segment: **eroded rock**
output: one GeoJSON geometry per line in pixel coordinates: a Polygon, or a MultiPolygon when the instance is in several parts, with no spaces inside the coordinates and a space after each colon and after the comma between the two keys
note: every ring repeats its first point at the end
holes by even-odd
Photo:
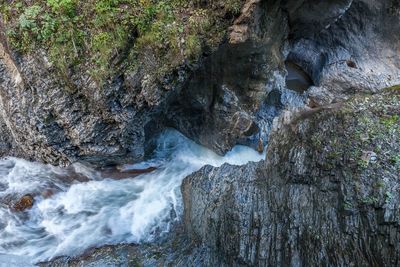
{"type": "MultiPolygon", "coordinates": [[[[285,107],[292,105],[294,98],[308,97],[309,106],[315,107],[344,100],[359,92],[376,92],[383,88],[400,82],[400,62],[399,58],[400,40],[396,33],[400,31],[398,7],[392,0],[341,0],[316,2],[303,0],[277,1],[248,0],[244,4],[241,14],[234,19],[226,17],[227,39],[217,49],[210,51],[206,49],[198,63],[194,65],[186,63],[166,76],[165,80],[159,83],[141,71],[119,73],[101,87],[87,74],[87,66],[81,66],[81,72],[72,73],[65,82],[56,76],[54,66],[48,63],[48,56],[43,49],[32,55],[13,54],[3,37],[0,50],[0,111],[6,126],[11,133],[13,149],[19,149],[25,158],[63,165],[78,161],[92,162],[98,165],[143,159],[149,140],[166,127],[173,127],[197,142],[223,154],[239,143],[258,147],[259,136],[266,140],[274,117],[285,107]],[[285,94],[287,72],[284,65],[288,61],[300,66],[314,86],[301,86],[301,97],[293,93],[285,94]],[[252,123],[251,132],[237,127],[237,114],[243,114],[252,123]],[[278,92],[279,97],[273,106],[267,99],[271,92],[278,92]]],[[[6,32],[0,27],[2,36],[6,32]]]]}
{"type": "Polygon", "coordinates": [[[185,233],[176,228],[160,243],[139,246],[131,245],[108,246],[91,250],[79,257],[62,257],[41,266],[96,266],[104,264],[121,265],[132,263],[142,266],[358,266],[398,266],[400,261],[400,221],[399,165],[395,158],[400,152],[399,133],[400,93],[399,89],[371,96],[356,96],[349,102],[299,114],[285,124],[275,127],[271,137],[266,161],[238,166],[225,164],[219,168],[207,166],[185,179],[182,188],[185,207],[184,221],[185,233]],[[367,166],[362,162],[363,151],[369,151],[376,146],[381,147],[376,163],[367,166]]]}
{"type": "Polygon", "coordinates": [[[148,167],[150,168],[142,169],[137,169],[121,170],[117,168],[116,169],[112,168],[101,172],[101,176],[104,178],[109,178],[119,180],[124,179],[131,178],[144,174],[150,173],[158,169],[155,167],[148,167]]]}
{"type": "Polygon", "coordinates": [[[392,89],[378,95],[356,97],[351,101],[341,106],[317,110],[304,116],[300,116],[272,134],[268,148],[266,161],[239,166],[224,165],[218,169],[208,166],[185,179],[182,188],[185,206],[185,226],[192,239],[197,241],[205,254],[202,258],[208,266],[397,266],[400,262],[400,208],[394,204],[400,202],[399,183],[399,167],[389,160],[400,153],[400,124],[387,118],[400,115],[400,90],[392,89]],[[375,164],[365,164],[365,151],[369,151],[368,156],[370,162],[375,155],[375,164]],[[371,153],[371,147],[380,147],[380,152],[371,153]],[[366,132],[369,136],[368,140],[360,134],[366,132]]]}

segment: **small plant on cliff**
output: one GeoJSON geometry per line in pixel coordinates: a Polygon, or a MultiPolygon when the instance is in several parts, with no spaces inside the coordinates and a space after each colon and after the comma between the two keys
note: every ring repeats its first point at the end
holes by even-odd
{"type": "Polygon", "coordinates": [[[388,127],[391,127],[397,124],[398,123],[400,123],[400,116],[398,115],[393,115],[391,116],[383,117],[381,120],[384,125],[388,127]]]}
{"type": "Polygon", "coordinates": [[[243,5],[243,0],[233,0],[231,1],[227,1],[225,5],[225,8],[230,12],[233,14],[239,14],[243,5]]]}
{"type": "Polygon", "coordinates": [[[47,0],[47,3],[49,7],[51,7],[54,12],[58,13],[62,13],[67,14],[70,16],[74,16],[75,9],[77,4],[77,1],[75,0],[47,0]]]}
{"type": "Polygon", "coordinates": [[[25,11],[19,18],[19,26],[23,29],[31,30],[35,32],[37,32],[38,28],[37,25],[36,20],[39,14],[41,13],[42,9],[40,6],[34,5],[25,10],[25,11]]]}

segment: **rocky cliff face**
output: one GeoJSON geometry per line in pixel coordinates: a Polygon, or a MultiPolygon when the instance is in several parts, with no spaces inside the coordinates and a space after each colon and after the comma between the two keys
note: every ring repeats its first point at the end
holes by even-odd
{"type": "MultiPolygon", "coordinates": [[[[27,54],[14,53],[4,37],[1,47],[1,75],[0,86],[3,119],[12,132],[13,146],[20,151],[18,155],[48,163],[65,165],[77,161],[101,162],[110,161],[120,162],[125,158],[138,161],[144,157],[146,144],[164,127],[174,127],[199,142],[221,153],[225,152],[240,140],[257,133],[259,129],[254,116],[266,94],[264,86],[267,79],[273,76],[272,72],[283,59],[280,50],[285,37],[283,32],[273,39],[268,37],[278,31],[276,27],[282,24],[280,18],[270,26],[263,21],[266,15],[259,1],[246,1],[242,14],[235,20],[227,16],[223,24],[229,26],[229,21],[234,21],[233,28],[227,31],[227,38],[232,38],[214,52],[204,52],[205,56],[201,57],[197,64],[186,63],[173,70],[158,82],[141,70],[118,73],[101,86],[90,76],[88,66],[79,66],[80,72],[71,72],[60,78],[53,63],[49,62],[47,51],[43,49],[27,54]],[[235,32],[238,27],[245,28],[244,32],[235,32]]],[[[153,66],[158,69],[164,66],[153,66]]]]}
{"type": "Polygon", "coordinates": [[[399,135],[400,93],[399,88],[385,92],[381,95],[356,97],[346,104],[332,106],[299,115],[271,135],[267,161],[240,166],[225,165],[220,168],[206,167],[185,179],[182,188],[185,206],[185,223],[188,234],[208,252],[205,265],[210,266],[398,266],[400,262],[400,226],[398,202],[400,198],[398,187],[400,166],[399,155],[400,150],[399,135]]]}
{"type": "Polygon", "coordinates": [[[60,258],[41,266],[95,266],[99,265],[180,266],[398,266],[400,262],[400,209],[398,205],[400,198],[399,184],[400,156],[400,90],[398,86],[376,95],[359,95],[344,103],[295,114],[280,116],[271,135],[266,160],[258,163],[250,163],[244,166],[234,166],[226,164],[219,168],[207,166],[186,178],[182,186],[185,209],[183,221],[184,231],[179,226],[158,244],[137,246],[123,245],[90,250],[82,256],[74,258],[60,258]]]}
{"type": "Polygon", "coordinates": [[[343,1],[326,1],[318,3],[311,1],[285,1],[289,18],[291,50],[287,60],[292,60],[304,68],[311,76],[316,86],[310,89],[310,95],[313,102],[325,103],[340,100],[345,95],[350,95],[362,91],[374,92],[382,88],[399,82],[399,60],[398,56],[399,42],[398,36],[391,33],[391,31],[399,28],[399,7],[397,1],[345,0],[343,1]]]}
{"type": "MultiPolygon", "coordinates": [[[[141,159],[155,134],[165,127],[174,127],[196,141],[222,154],[238,143],[256,146],[260,137],[263,144],[269,143],[266,161],[240,166],[206,167],[186,179],[182,187],[185,205],[184,234],[174,235],[166,243],[149,247],[124,247],[104,248],[85,258],[85,264],[100,264],[112,254],[128,265],[133,256],[135,263],[147,265],[161,264],[212,266],[395,266],[400,264],[398,188],[400,147],[399,136],[400,97],[398,89],[381,90],[400,83],[399,3],[394,0],[277,1],[267,0],[244,0],[241,14],[229,21],[225,39],[215,51],[206,51],[195,65],[185,63],[156,85],[144,73],[130,72],[118,74],[100,89],[84,72],[72,75],[62,82],[54,76],[44,50],[32,55],[14,54],[2,37],[0,52],[0,154],[5,155],[13,151],[18,155],[55,164],[66,164],[81,160],[94,162],[121,161],[127,159],[141,159]],[[287,65],[300,69],[310,86],[306,91],[294,92],[286,81],[287,65]],[[272,127],[272,121],[285,109],[283,113],[272,127]],[[193,246],[186,248],[187,238],[193,246]]],[[[83,259],[78,257],[58,264],[81,264],[83,259]]]]}
{"type": "Polygon", "coordinates": [[[103,86],[99,86],[88,73],[85,66],[81,66],[81,72],[69,73],[63,80],[57,76],[45,50],[25,55],[13,53],[6,40],[3,25],[1,52],[1,116],[11,135],[5,132],[20,156],[55,164],[68,164],[75,161],[120,161],[128,156],[132,160],[141,159],[145,153],[145,144],[163,127],[174,127],[198,142],[222,154],[238,142],[255,146],[260,136],[265,144],[272,119],[277,114],[269,111],[280,109],[288,104],[292,93],[285,92],[285,60],[298,65],[309,75],[314,85],[306,93],[310,105],[315,106],[340,101],[356,92],[365,91],[373,92],[399,82],[399,41],[396,33],[399,29],[398,16],[399,8],[395,1],[379,1],[365,0],[316,3],[309,1],[270,1],[250,0],[243,3],[242,13],[229,23],[229,15],[224,25],[231,25],[226,35],[226,41],[214,52],[206,53],[196,65],[183,65],[165,78],[161,83],[156,83],[142,72],[129,72],[118,73],[103,86]]]}

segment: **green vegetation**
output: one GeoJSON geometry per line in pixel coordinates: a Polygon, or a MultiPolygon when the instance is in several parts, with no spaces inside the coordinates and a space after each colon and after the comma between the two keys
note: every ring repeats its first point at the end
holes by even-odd
{"type": "Polygon", "coordinates": [[[375,188],[378,189],[384,189],[385,187],[385,182],[381,180],[379,181],[377,181],[375,185],[375,188]]]}
{"type": "MultiPolygon", "coordinates": [[[[373,206],[379,204],[392,203],[392,199],[396,199],[397,193],[393,188],[393,181],[397,179],[400,167],[400,85],[385,89],[380,93],[372,95],[357,95],[339,107],[328,109],[323,109],[308,123],[312,123],[310,129],[316,129],[308,138],[308,144],[315,157],[316,164],[326,173],[342,170],[345,181],[353,184],[353,192],[347,192],[344,199],[357,199],[360,207],[373,206]]],[[[347,210],[351,209],[349,202],[343,201],[342,206],[347,210]]]]}
{"type": "Polygon", "coordinates": [[[239,13],[244,1],[240,0],[218,0],[205,4],[197,0],[90,0],[86,1],[70,0],[47,0],[29,1],[15,0],[2,2],[0,8],[11,47],[23,53],[31,53],[41,49],[47,50],[51,61],[63,75],[77,66],[83,65],[92,72],[92,76],[101,82],[119,69],[124,68],[132,69],[145,68],[146,73],[155,74],[159,79],[168,71],[180,65],[186,60],[195,61],[199,57],[203,47],[215,48],[225,36],[225,30],[235,16],[239,13]]]}
{"type": "Polygon", "coordinates": [[[400,154],[396,154],[398,155],[394,155],[390,158],[390,162],[394,165],[400,169],[400,154]]]}
{"type": "Polygon", "coordinates": [[[352,210],[353,208],[352,203],[350,201],[346,200],[343,202],[343,208],[346,210],[352,210]]]}
{"type": "Polygon", "coordinates": [[[397,124],[398,123],[400,123],[400,116],[396,114],[397,115],[393,115],[381,118],[383,124],[388,127],[391,127],[397,124]]]}
{"type": "Polygon", "coordinates": [[[393,199],[394,197],[392,193],[390,192],[386,192],[385,195],[385,203],[389,204],[393,199]]]}
{"type": "Polygon", "coordinates": [[[369,196],[362,198],[361,201],[363,204],[368,205],[375,205],[379,203],[379,199],[376,197],[372,196],[369,196]]]}

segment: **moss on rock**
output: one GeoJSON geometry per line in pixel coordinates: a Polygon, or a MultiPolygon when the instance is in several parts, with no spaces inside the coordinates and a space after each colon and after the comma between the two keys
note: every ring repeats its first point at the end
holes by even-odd
{"type": "MultiPolygon", "coordinates": [[[[343,177],[350,179],[349,183],[353,184],[354,195],[349,192],[352,198],[356,198],[359,206],[368,205],[383,205],[392,194],[387,186],[387,181],[393,179],[400,171],[400,93],[399,86],[384,89],[381,93],[373,95],[357,95],[345,103],[328,107],[317,111],[303,120],[295,122],[291,127],[295,133],[281,144],[273,143],[269,146],[278,146],[280,151],[295,150],[291,147],[295,143],[296,147],[300,145],[303,150],[307,152],[304,161],[310,166],[323,172],[330,172],[335,173],[338,169],[343,170],[343,177]],[[295,135],[297,140],[292,140],[295,135]]],[[[277,142],[276,138],[272,137],[272,142],[277,142]]],[[[345,198],[344,205],[349,201],[345,198]]],[[[283,138],[279,138],[280,143],[283,138]]],[[[280,156],[290,156],[290,154],[280,156]]]]}

